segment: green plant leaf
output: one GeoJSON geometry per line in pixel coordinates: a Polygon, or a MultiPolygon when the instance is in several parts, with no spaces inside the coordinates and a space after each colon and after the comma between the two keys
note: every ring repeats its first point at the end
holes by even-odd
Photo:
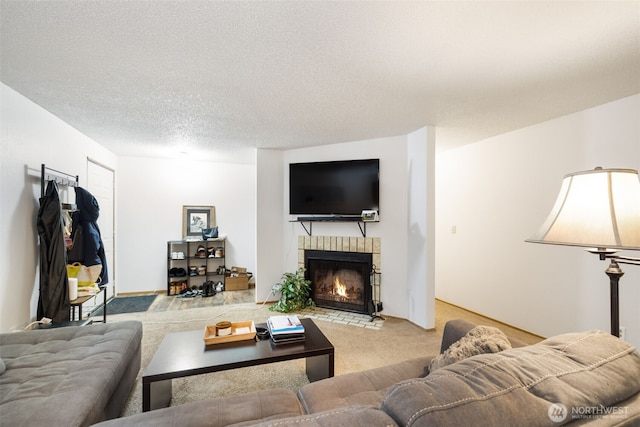
{"type": "Polygon", "coordinates": [[[300,268],[294,273],[284,273],[282,276],[282,282],[277,284],[273,285],[272,289],[276,292],[280,292],[280,298],[278,302],[269,308],[271,311],[290,312],[309,307],[315,307],[315,305],[310,297],[311,285],[311,281],[305,278],[305,268],[300,268]]]}

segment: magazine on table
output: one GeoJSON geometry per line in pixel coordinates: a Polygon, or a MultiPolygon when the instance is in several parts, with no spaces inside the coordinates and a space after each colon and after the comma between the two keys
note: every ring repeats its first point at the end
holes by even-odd
{"type": "Polygon", "coordinates": [[[277,345],[282,344],[301,342],[305,340],[304,328],[298,317],[295,315],[289,315],[287,316],[271,316],[267,321],[267,326],[270,336],[272,342],[277,345]]]}
{"type": "Polygon", "coordinates": [[[267,321],[267,325],[269,330],[272,335],[295,334],[304,334],[304,327],[299,319],[297,315],[279,315],[277,316],[271,316],[267,321]]]}

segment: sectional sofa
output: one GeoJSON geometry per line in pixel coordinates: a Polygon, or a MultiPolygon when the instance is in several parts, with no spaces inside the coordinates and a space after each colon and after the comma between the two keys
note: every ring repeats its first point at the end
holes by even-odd
{"type": "Polygon", "coordinates": [[[464,321],[457,320],[446,323],[440,355],[427,356],[376,369],[342,375],[308,384],[295,392],[283,389],[273,389],[166,408],[100,423],[98,427],[137,426],[323,426],[381,426],[555,426],[559,425],[640,426],[640,355],[636,349],[619,339],[601,331],[592,331],[560,335],[533,345],[526,346],[493,329],[483,329],[464,321]]]}
{"type": "Polygon", "coordinates": [[[30,427],[49,426],[82,427],[119,416],[136,380],[141,364],[142,323],[135,321],[24,331],[0,335],[0,425],[5,426],[26,426],[30,427]]]}

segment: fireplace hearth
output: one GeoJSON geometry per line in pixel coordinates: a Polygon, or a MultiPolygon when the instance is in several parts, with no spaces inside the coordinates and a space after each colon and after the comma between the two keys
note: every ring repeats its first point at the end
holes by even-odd
{"type": "Polygon", "coordinates": [[[371,286],[370,282],[372,267],[372,254],[368,253],[333,251],[311,250],[306,250],[304,259],[307,277],[312,283],[312,298],[317,306],[367,314],[372,313],[371,294],[371,286]]]}

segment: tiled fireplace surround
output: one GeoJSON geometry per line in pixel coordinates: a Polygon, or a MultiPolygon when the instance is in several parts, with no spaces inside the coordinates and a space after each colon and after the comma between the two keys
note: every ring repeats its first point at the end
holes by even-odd
{"type": "Polygon", "coordinates": [[[372,262],[378,272],[381,268],[381,243],[379,237],[360,237],[338,236],[306,236],[302,235],[298,237],[298,268],[304,268],[304,250],[311,250],[335,251],[368,253],[372,254],[372,262]]]}

